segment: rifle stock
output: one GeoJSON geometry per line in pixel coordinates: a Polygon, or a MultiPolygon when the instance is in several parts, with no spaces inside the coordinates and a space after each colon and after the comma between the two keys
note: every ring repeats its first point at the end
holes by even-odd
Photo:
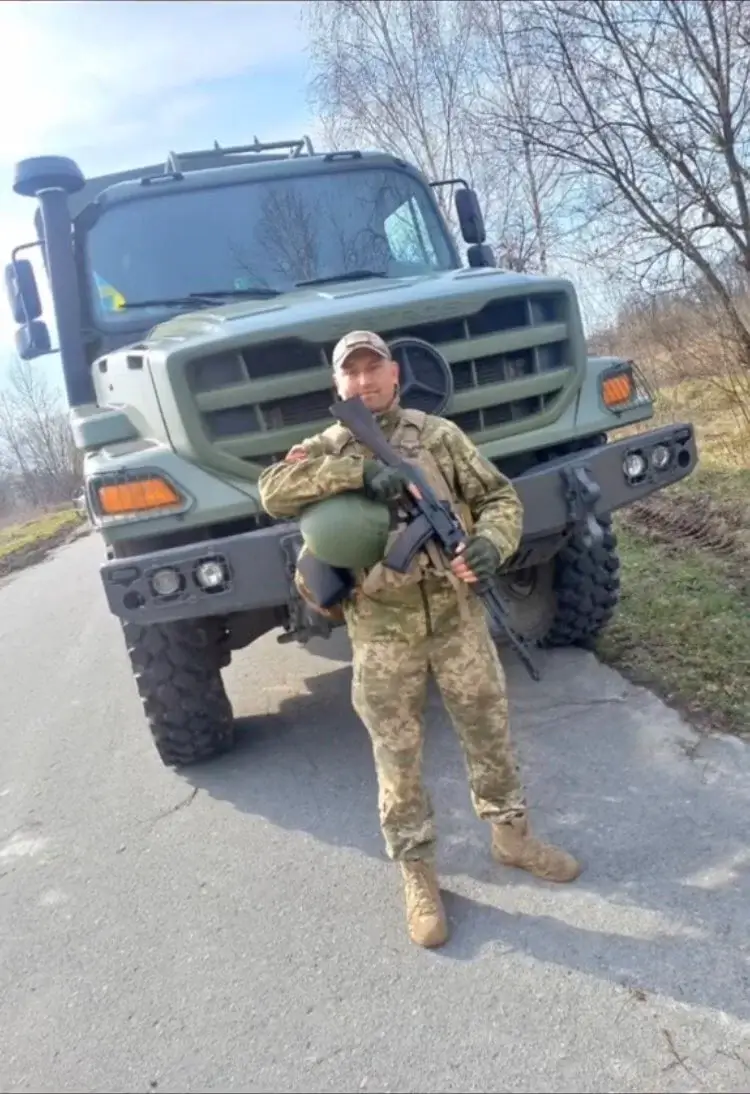
{"type": "MultiPolygon", "coordinates": [[[[329,410],[377,458],[386,465],[402,469],[421,496],[410,495],[402,502],[410,518],[410,523],[391,549],[383,563],[398,572],[406,572],[416,554],[430,538],[434,538],[451,559],[466,537],[458,518],[451,507],[437,498],[417,468],[399,456],[389,443],[373,415],[358,396],[335,403],[329,410]]],[[[487,584],[473,586],[476,594],[482,601],[492,624],[505,634],[532,678],[539,681],[540,673],[532,658],[529,644],[511,628],[506,610],[497,590],[496,582],[491,581],[487,584]]]]}
{"type": "Polygon", "coordinates": [[[359,397],[354,397],[336,402],[329,411],[350,430],[353,435],[372,452],[375,457],[388,466],[400,466],[403,462],[396,452],[392,449],[373,415],[359,397]]]}

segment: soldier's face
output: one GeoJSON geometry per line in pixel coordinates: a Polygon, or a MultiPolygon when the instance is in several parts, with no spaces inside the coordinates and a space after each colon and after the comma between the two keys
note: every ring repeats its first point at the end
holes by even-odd
{"type": "Polygon", "coordinates": [[[399,377],[398,365],[395,361],[384,359],[370,350],[358,350],[351,354],[335,373],[335,382],[339,396],[343,399],[359,396],[371,411],[378,412],[387,409],[393,401],[397,388],[399,377]]]}

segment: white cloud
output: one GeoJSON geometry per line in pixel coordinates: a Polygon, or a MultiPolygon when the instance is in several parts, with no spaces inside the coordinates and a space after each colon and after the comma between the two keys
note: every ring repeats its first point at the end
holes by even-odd
{"type": "MultiPolygon", "coordinates": [[[[186,134],[194,147],[205,147],[216,137],[225,142],[251,140],[256,133],[266,140],[269,125],[273,127],[272,137],[301,134],[307,128],[301,101],[302,89],[277,78],[278,93],[266,100],[274,66],[303,66],[306,38],[300,19],[301,2],[287,0],[156,2],[109,0],[37,0],[33,3],[6,0],[0,6],[0,101],[6,104],[0,124],[0,264],[5,265],[14,246],[33,238],[34,203],[11,193],[12,163],[29,155],[58,154],[74,156],[86,172],[99,173],[139,163],[154,162],[186,134]],[[247,76],[246,93],[260,76],[262,90],[257,111],[249,119],[212,102],[220,82],[247,76]],[[207,133],[194,122],[199,118],[211,131],[207,133]]],[[[13,321],[0,287],[0,360],[13,347],[13,321]]],[[[37,251],[27,252],[36,267],[49,326],[55,328],[37,251]]]]}
{"type": "Polygon", "coordinates": [[[64,150],[74,139],[88,144],[89,133],[95,130],[98,142],[120,144],[132,128],[146,128],[150,119],[142,113],[147,103],[185,93],[201,81],[225,79],[251,72],[254,67],[301,57],[306,43],[298,3],[282,0],[177,3],[109,0],[19,3],[8,0],[0,6],[0,99],[6,106],[0,126],[0,160],[12,161],[44,149],[64,150]]]}

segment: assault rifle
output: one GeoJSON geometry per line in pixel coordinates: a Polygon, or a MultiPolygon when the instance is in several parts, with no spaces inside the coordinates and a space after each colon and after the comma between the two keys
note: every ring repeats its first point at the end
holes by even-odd
{"type": "MultiPolygon", "coordinates": [[[[389,443],[373,415],[358,396],[334,403],[330,412],[364,445],[384,464],[402,470],[419,493],[419,497],[408,494],[402,503],[410,521],[383,560],[384,565],[399,573],[406,573],[418,551],[430,540],[435,540],[449,558],[453,558],[457,550],[466,541],[466,535],[455,513],[449,504],[438,499],[418,468],[402,459],[389,443]]],[[[532,658],[530,648],[525,639],[512,629],[494,580],[485,584],[475,583],[473,587],[485,606],[493,629],[503,631],[533,679],[540,680],[540,673],[532,658]]]]}

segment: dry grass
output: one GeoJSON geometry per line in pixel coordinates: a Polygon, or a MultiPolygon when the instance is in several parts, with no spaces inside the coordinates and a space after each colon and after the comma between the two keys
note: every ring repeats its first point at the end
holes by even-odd
{"type": "Polygon", "coordinates": [[[700,726],[750,736],[750,428],[717,388],[692,380],[660,392],[654,419],[635,428],[635,432],[668,421],[691,421],[696,426],[700,463],[693,475],[683,482],[617,514],[616,524],[620,545],[623,593],[618,616],[598,644],[599,655],[635,681],[651,687],[700,726]]]}
{"type": "Polygon", "coordinates": [[[70,536],[83,522],[81,515],[75,509],[65,509],[44,514],[24,522],[8,525],[0,530],[0,575],[24,568],[42,559],[49,551],[67,540],[70,536]]]}

